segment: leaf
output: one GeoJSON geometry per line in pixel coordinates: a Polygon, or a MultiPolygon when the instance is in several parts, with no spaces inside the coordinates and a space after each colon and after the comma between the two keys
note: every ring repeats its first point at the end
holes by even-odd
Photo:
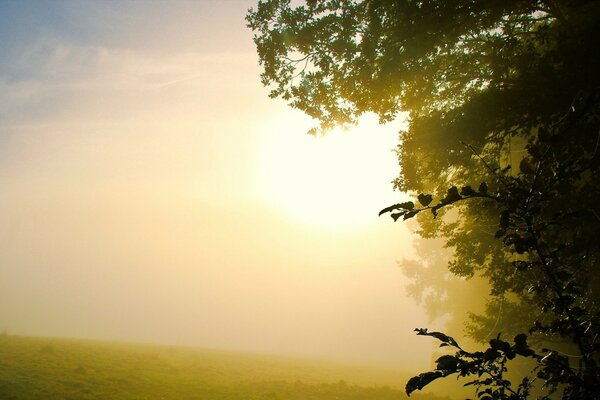
{"type": "Polygon", "coordinates": [[[411,201],[407,201],[409,202],[406,202],[399,204],[400,208],[407,209],[405,210],[410,210],[414,209],[415,204],[411,201]]]}
{"type": "Polygon", "coordinates": [[[458,191],[458,189],[456,186],[452,186],[452,187],[448,189],[446,197],[440,202],[443,204],[449,204],[459,200],[462,198],[458,191]]]}
{"type": "Polygon", "coordinates": [[[532,243],[530,239],[527,237],[524,238],[518,237],[514,240],[515,251],[519,254],[522,254],[528,251],[532,247],[532,243]]]}
{"type": "Polygon", "coordinates": [[[419,211],[413,211],[415,210],[407,212],[404,215],[403,220],[406,220],[412,218],[419,213],[417,212],[419,211]]]}
{"type": "Polygon", "coordinates": [[[492,348],[488,348],[484,353],[483,358],[485,361],[491,361],[496,359],[499,355],[498,351],[492,348]]]}
{"type": "Polygon", "coordinates": [[[482,182],[479,187],[478,190],[481,194],[487,194],[488,190],[488,187],[486,183],[484,182],[482,182]]]}
{"type": "Polygon", "coordinates": [[[530,262],[519,260],[515,261],[513,261],[513,265],[517,271],[521,272],[530,269],[532,265],[530,262]]]}
{"type": "Polygon", "coordinates": [[[405,388],[407,395],[409,395],[416,390],[421,390],[430,383],[435,380],[443,376],[442,372],[438,371],[430,372],[423,373],[411,378],[407,383],[405,388]]]}
{"type": "Polygon", "coordinates": [[[425,207],[426,207],[432,202],[433,198],[434,197],[430,194],[424,194],[422,193],[418,195],[418,200],[421,205],[425,207]]]}
{"type": "Polygon", "coordinates": [[[454,356],[450,355],[444,355],[439,358],[436,361],[437,364],[436,369],[446,371],[456,372],[457,368],[461,361],[461,360],[454,356]]]}
{"type": "Polygon", "coordinates": [[[528,174],[531,175],[535,173],[536,169],[529,158],[523,158],[520,163],[519,166],[520,172],[524,174],[528,174]]]}
{"type": "Polygon", "coordinates": [[[460,194],[463,196],[472,196],[476,194],[476,193],[472,188],[472,187],[467,185],[467,186],[462,187],[460,194]]]}
{"type": "Polygon", "coordinates": [[[378,215],[380,216],[384,214],[398,209],[411,210],[414,208],[414,203],[411,201],[407,201],[409,202],[398,203],[391,206],[385,208],[380,211],[378,215]]]}
{"type": "Polygon", "coordinates": [[[505,353],[507,353],[511,348],[510,344],[508,342],[498,339],[493,339],[491,340],[490,341],[490,345],[492,349],[501,351],[505,353]]]}
{"type": "Polygon", "coordinates": [[[514,338],[515,345],[517,348],[521,348],[528,347],[527,342],[527,335],[522,333],[517,335],[514,338]]]}
{"type": "Polygon", "coordinates": [[[515,336],[514,341],[515,345],[514,346],[514,351],[518,354],[525,357],[535,356],[535,352],[528,346],[527,341],[527,336],[522,333],[515,336]]]}
{"type": "Polygon", "coordinates": [[[510,212],[507,210],[503,210],[500,216],[500,227],[505,230],[509,227],[510,217],[510,212]]]}
{"type": "Polygon", "coordinates": [[[393,211],[397,209],[397,205],[394,205],[387,207],[383,209],[379,212],[378,216],[380,216],[386,213],[393,211]]]}
{"type": "Polygon", "coordinates": [[[455,339],[443,333],[439,332],[428,332],[427,329],[420,328],[414,329],[417,333],[417,335],[422,335],[434,337],[442,342],[453,346],[458,347],[457,343],[455,339]]]}
{"type": "Polygon", "coordinates": [[[403,214],[404,216],[404,213],[402,212],[398,213],[395,213],[391,214],[392,219],[396,222],[403,214]]]}

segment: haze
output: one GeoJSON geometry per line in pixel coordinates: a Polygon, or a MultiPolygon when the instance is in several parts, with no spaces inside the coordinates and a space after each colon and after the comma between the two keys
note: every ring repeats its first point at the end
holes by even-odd
{"type": "Polygon", "coordinates": [[[403,198],[389,183],[398,173],[394,148],[401,120],[381,127],[369,116],[355,129],[315,139],[305,133],[315,122],[269,97],[260,83],[258,60],[243,16],[254,1],[145,2],[0,2],[0,301],[0,329],[12,334],[76,337],[175,344],[305,356],[416,369],[429,367],[431,342],[413,336],[414,327],[434,327],[404,291],[405,279],[395,261],[412,255],[411,238],[406,225],[376,216],[380,209],[403,198]]]}

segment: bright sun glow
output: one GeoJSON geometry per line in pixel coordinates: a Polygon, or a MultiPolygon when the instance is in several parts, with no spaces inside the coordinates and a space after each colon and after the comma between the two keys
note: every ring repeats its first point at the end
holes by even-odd
{"type": "Polygon", "coordinates": [[[261,181],[261,192],[267,201],[289,217],[324,228],[342,228],[357,227],[376,222],[378,210],[398,199],[400,194],[393,192],[391,182],[399,172],[397,159],[393,150],[397,143],[398,124],[379,126],[375,117],[364,117],[357,126],[345,131],[337,129],[321,137],[314,137],[305,133],[308,127],[300,121],[273,121],[263,146],[261,181]]]}

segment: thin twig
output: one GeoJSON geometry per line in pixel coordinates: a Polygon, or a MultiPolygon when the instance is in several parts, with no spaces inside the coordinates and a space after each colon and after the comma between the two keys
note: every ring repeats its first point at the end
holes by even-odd
{"type": "Polygon", "coordinates": [[[502,176],[497,173],[497,171],[492,168],[475,149],[471,145],[464,142],[460,141],[461,144],[466,147],[478,158],[479,158],[484,165],[493,175],[497,176],[502,183],[507,187],[509,186],[502,176]]]}

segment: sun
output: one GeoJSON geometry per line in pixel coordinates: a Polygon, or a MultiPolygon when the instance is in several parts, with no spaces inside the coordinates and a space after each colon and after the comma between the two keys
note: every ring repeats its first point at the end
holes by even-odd
{"type": "Polygon", "coordinates": [[[373,116],[361,118],[358,125],[347,130],[336,129],[323,136],[311,136],[306,133],[308,126],[302,119],[282,118],[271,121],[262,144],[259,189],[261,196],[272,207],[287,216],[303,223],[331,229],[345,229],[375,223],[378,219],[377,214],[380,209],[398,199],[399,194],[393,191],[391,182],[399,173],[398,160],[393,150],[397,144],[399,125],[379,125],[373,116]]]}

